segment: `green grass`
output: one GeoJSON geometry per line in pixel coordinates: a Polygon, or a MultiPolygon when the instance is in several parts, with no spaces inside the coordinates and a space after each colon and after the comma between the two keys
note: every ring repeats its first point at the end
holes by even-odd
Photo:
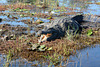
{"type": "Polygon", "coordinates": [[[50,65],[48,66],[54,65],[58,65],[56,64],[60,63],[61,59],[61,55],[54,53],[53,55],[49,55],[49,54],[46,56],[42,56],[45,58],[49,60],[50,61],[50,65]]]}

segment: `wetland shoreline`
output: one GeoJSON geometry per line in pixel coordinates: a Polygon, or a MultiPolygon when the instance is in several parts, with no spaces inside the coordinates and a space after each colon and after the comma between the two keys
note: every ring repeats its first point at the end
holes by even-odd
{"type": "MultiPolygon", "coordinates": [[[[33,9],[37,8],[41,9],[38,11],[42,11],[43,10],[39,7],[34,6],[34,5],[20,3],[16,4],[18,3],[14,4],[6,5],[0,5],[0,18],[2,18],[2,21],[0,23],[0,54],[5,54],[8,56],[6,57],[8,60],[10,64],[10,59],[16,59],[20,57],[24,59],[24,58],[28,60],[29,61],[33,61],[37,60],[39,61],[44,60],[44,62],[47,62],[48,59],[48,65],[51,63],[49,62],[50,60],[53,64],[54,65],[59,65],[62,60],[65,61],[70,55],[74,55],[77,54],[77,50],[80,50],[89,47],[97,45],[95,44],[100,44],[100,23],[97,23],[97,27],[92,27],[93,23],[89,22],[83,23],[84,28],[83,29],[81,33],[74,36],[70,34],[69,36],[64,37],[60,39],[55,39],[57,40],[47,42],[47,41],[40,44],[41,47],[44,47],[41,45],[44,45],[47,49],[44,51],[30,50],[33,44],[37,44],[39,38],[37,37],[35,37],[35,32],[43,28],[35,28],[37,25],[45,21],[45,22],[49,22],[53,20],[58,18],[59,17],[79,14],[84,12],[78,11],[74,11],[78,9],[69,8],[67,7],[63,8],[59,6],[56,11],[55,14],[51,13],[55,11],[48,11],[48,13],[45,13],[46,11],[42,13],[43,12],[35,13],[37,12],[32,12],[33,9]],[[64,11],[64,9],[69,10],[68,12],[64,11]],[[63,10],[62,13],[60,13],[58,12],[62,10],[63,10]],[[84,27],[87,25],[89,25],[89,27],[84,27]],[[41,21],[37,22],[38,19],[41,21]],[[63,59],[61,58],[63,55],[63,59]],[[43,19],[40,19],[38,18],[42,18],[43,19]],[[7,9],[9,8],[10,10],[7,9]],[[70,12],[71,11],[73,12],[70,12]]],[[[97,16],[99,16],[100,17],[99,13],[97,16]]]]}

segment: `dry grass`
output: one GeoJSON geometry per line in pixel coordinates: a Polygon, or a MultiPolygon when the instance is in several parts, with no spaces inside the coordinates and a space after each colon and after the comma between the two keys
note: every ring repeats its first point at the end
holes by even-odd
{"type": "Polygon", "coordinates": [[[100,2],[98,2],[94,4],[100,5],[100,2]]]}

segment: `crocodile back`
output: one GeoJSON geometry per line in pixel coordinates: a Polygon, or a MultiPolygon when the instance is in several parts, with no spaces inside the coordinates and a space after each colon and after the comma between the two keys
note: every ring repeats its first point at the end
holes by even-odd
{"type": "Polygon", "coordinates": [[[86,21],[92,22],[96,22],[100,23],[100,17],[95,15],[91,15],[90,13],[90,15],[86,14],[83,15],[83,20],[86,21]]]}

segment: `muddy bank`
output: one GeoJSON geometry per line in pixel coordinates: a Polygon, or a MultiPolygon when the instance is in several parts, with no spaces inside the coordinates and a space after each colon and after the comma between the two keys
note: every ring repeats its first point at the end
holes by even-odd
{"type": "MultiPolygon", "coordinates": [[[[28,25],[29,26],[25,26],[25,27],[20,25],[16,25],[14,26],[10,24],[1,24],[0,27],[1,31],[0,32],[1,32],[0,47],[1,47],[0,49],[0,53],[7,54],[9,54],[9,51],[11,51],[12,56],[10,57],[15,58],[20,57],[25,58],[30,61],[38,60],[45,59],[43,60],[48,59],[43,56],[48,56],[48,55],[53,57],[54,58],[53,56],[56,54],[56,56],[62,56],[66,57],[67,55],[67,57],[71,55],[74,55],[76,52],[76,50],[85,48],[90,46],[94,44],[100,43],[100,23],[88,22],[82,23],[83,29],[81,34],[77,34],[76,36],[70,35],[63,38],[54,40],[55,41],[45,42],[44,42],[39,45],[44,45],[48,48],[52,48],[51,50],[47,50],[47,49],[44,51],[30,50],[29,48],[33,47],[32,46],[32,44],[37,44],[39,38],[34,36],[35,33],[30,33],[31,30],[37,31],[43,28],[34,28],[40,23],[38,23],[35,21],[34,20],[34,17],[32,17],[32,19],[28,18],[30,19],[21,18],[23,19],[20,18],[20,20],[16,19],[16,17],[14,18],[9,18],[14,16],[12,16],[9,17],[6,13],[7,19],[5,21],[4,19],[6,18],[3,18],[3,21],[0,23],[7,21],[7,20],[8,19],[12,21],[15,21],[19,23],[23,22],[24,23],[28,25]],[[33,21],[34,21],[35,22],[34,24],[33,21]],[[87,31],[91,30],[90,31],[90,32],[87,31]],[[32,20],[33,18],[33,20],[32,22],[32,20]],[[13,33],[13,37],[12,35],[13,33]]],[[[16,15],[14,14],[9,14],[12,15],[16,15]]],[[[30,14],[29,16],[31,17],[30,14]]],[[[3,15],[5,15],[4,13],[3,15]]]]}
{"type": "MultiPolygon", "coordinates": [[[[48,66],[50,63],[49,61],[53,61],[51,62],[55,64],[53,65],[59,64],[62,60],[65,61],[66,61],[66,58],[71,55],[75,55],[77,52],[77,50],[80,50],[94,45],[95,47],[95,44],[100,44],[100,23],[92,23],[90,22],[82,23],[83,27],[84,27],[81,33],[82,34],[77,34],[76,36],[70,35],[60,39],[55,39],[57,40],[47,42],[47,41],[40,44],[40,46],[45,45],[45,50],[43,51],[33,50],[31,49],[33,44],[37,44],[38,42],[39,37],[35,37],[35,33],[34,32],[39,30],[43,28],[35,28],[40,22],[39,23],[35,22],[39,19],[40,21],[42,17],[42,24],[44,21],[48,22],[52,20],[56,19],[63,16],[69,16],[83,13],[87,13],[86,11],[82,12],[80,8],[81,7],[77,7],[77,9],[75,6],[71,8],[67,6],[68,7],[63,7],[57,6],[59,7],[54,8],[54,10],[50,10],[51,8],[51,7],[45,11],[47,9],[43,9],[39,7],[38,7],[37,11],[35,11],[37,6],[32,5],[28,4],[18,3],[14,3],[16,4],[5,5],[1,5],[0,8],[1,6],[0,12],[1,10],[0,17],[1,19],[2,17],[2,21],[0,23],[0,52],[1,54],[5,54],[11,58],[11,59],[15,59],[20,57],[24,59],[24,58],[29,61],[34,61],[39,60],[41,63],[44,59],[44,62],[42,63],[48,62],[48,66]],[[59,58],[62,57],[63,57],[63,59],[59,58]],[[44,20],[47,19],[49,20],[44,20]],[[15,24],[16,23],[18,24],[15,24]]],[[[90,12],[94,14],[97,12],[98,15],[96,16],[100,16],[99,15],[97,11],[92,12],[92,8],[88,10],[87,7],[85,10],[89,11],[88,13],[90,12]]],[[[83,5],[82,8],[83,10],[83,5]]],[[[88,6],[87,4],[86,6],[88,6]]],[[[85,5],[84,6],[85,8],[85,5]]]]}
{"type": "Polygon", "coordinates": [[[74,55],[76,52],[76,50],[86,48],[84,47],[88,47],[94,44],[96,44],[100,43],[100,28],[93,28],[92,27],[93,33],[91,36],[87,36],[87,31],[92,28],[87,28],[88,29],[84,29],[82,32],[82,34],[80,34],[74,37],[72,36],[71,38],[65,37],[61,39],[56,39],[55,41],[45,42],[44,42],[39,45],[46,45],[47,48],[52,47],[52,50],[48,51],[47,50],[42,52],[38,51],[29,50],[28,48],[30,48],[32,43],[34,44],[38,43],[38,38],[33,35],[24,35],[17,37],[16,36],[16,40],[6,40],[2,41],[1,39],[0,43],[1,41],[0,45],[1,49],[0,47],[0,53],[6,53],[6,54],[10,51],[11,51],[13,56],[11,57],[16,57],[21,56],[19,57],[25,58],[32,61],[35,60],[45,58],[42,56],[46,56],[48,55],[52,56],[54,54],[65,56],[74,55]]]}

